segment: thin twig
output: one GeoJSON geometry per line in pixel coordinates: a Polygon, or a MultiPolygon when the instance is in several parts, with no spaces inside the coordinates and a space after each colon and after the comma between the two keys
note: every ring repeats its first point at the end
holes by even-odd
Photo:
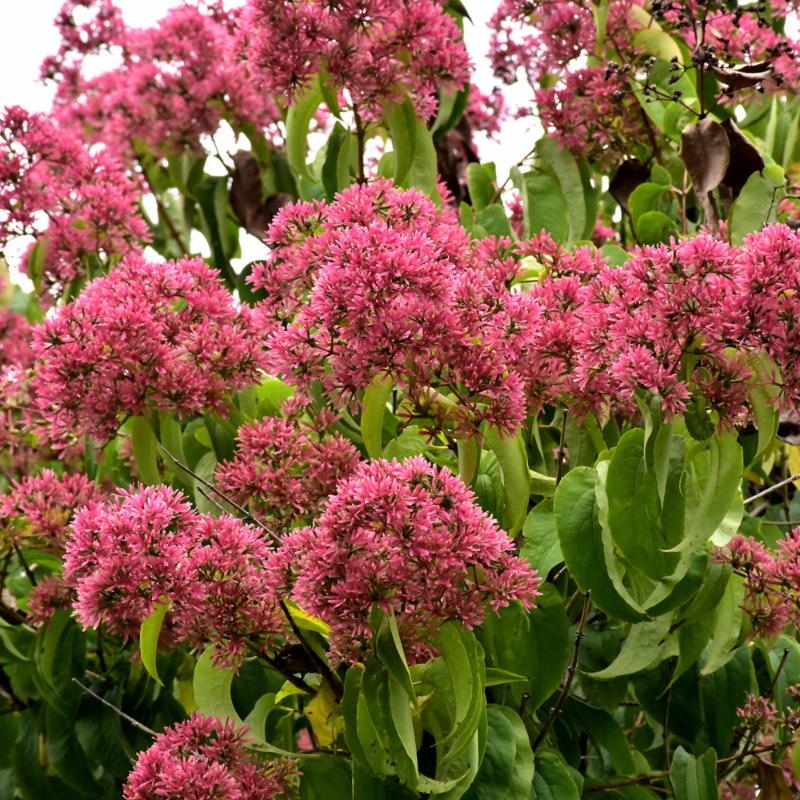
{"type": "Polygon", "coordinates": [[[13,542],[12,546],[23,569],[26,575],[33,586],[37,584],[36,578],[33,572],[29,566],[19,546],[16,542],[13,542]]]}
{"type": "Polygon", "coordinates": [[[340,679],[308,643],[302,634],[299,627],[290,612],[283,599],[279,597],[279,604],[282,611],[287,620],[309,659],[316,665],[319,670],[321,676],[327,681],[334,693],[338,701],[343,696],[344,688],[340,679]]]}
{"type": "Polygon", "coordinates": [[[765,489],[760,492],[745,499],[743,504],[748,504],[753,502],[788,484],[800,479],[800,473],[791,476],[765,489]]]}
{"type": "Polygon", "coordinates": [[[557,486],[559,484],[562,476],[563,465],[565,452],[566,432],[568,413],[566,408],[563,413],[559,445],[557,456],[555,480],[557,486]]]}
{"type": "MultiPolygon", "coordinates": [[[[210,482],[203,478],[181,461],[162,444],[159,444],[160,449],[179,467],[205,487],[213,492],[220,497],[249,521],[256,525],[269,534],[272,539],[277,543],[281,540],[276,532],[267,526],[264,522],[253,515],[210,482]]],[[[209,499],[207,493],[202,493],[209,499]]]]}
{"type": "Polygon", "coordinates": [[[580,619],[575,637],[572,655],[562,689],[544,724],[531,746],[535,752],[556,720],[568,696],[576,672],[581,645],[587,620],[591,596],[591,589],[587,589],[583,594],[584,598],[580,619]]]}
{"type": "Polygon", "coordinates": [[[624,777],[601,783],[585,784],[583,788],[584,793],[588,793],[596,791],[600,791],[629,786],[651,783],[658,780],[662,780],[670,775],[668,770],[658,771],[632,776],[624,777]]]}
{"type": "Polygon", "coordinates": [[[80,682],[77,678],[73,677],[72,681],[76,684],[86,693],[105,706],[113,711],[123,719],[136,728],[153,737],[158,735],[156,732],[134,718],[124,712],[80,682]]]}

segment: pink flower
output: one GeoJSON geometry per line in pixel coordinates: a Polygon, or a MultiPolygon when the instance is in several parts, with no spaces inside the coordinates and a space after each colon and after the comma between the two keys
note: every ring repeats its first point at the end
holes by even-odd
{"type": "Polygon", "coordinates": [[[89,152],[78,134],[60,126],[44,116],[31,114],[18,107],[10,107],[0,118],[0,247],[17,237],[36,237],[40,254],[29,251],[22,269],[37,263],[35,273],[29,276],[41,292],[62,293],[71,282],[88,274],[108,269],[149,239],[147,226],[138,209],[138,186],[106,152],[89,152]]]}
{"type": "Polygon", "coordinates": [[[13,483],[9,493],[0,499],[0,526],[4,529],[3,533],[19,543],[61,553],[65,542],[69,524],[76,510],[89,503],[101,499],[102,493],[88,478],[80,474],[69,474],[57,475],[52,469],[44,469],[37,475],[27,476],[13,483]]]}
{"type": "Polygon", "coordinates": [[[473,244],[451,211],[438,209],[430,200],[414,190],[398,190],[384,180],[346,190],[331,204],[301,204],[281,210],[269,233],[275,248],[269,262],[253,271],[253,285],[269,293],[260,310],[265,328],[270,331],[270,368],[304,390],[318,380],[334,405],[352,405],[360,392],[379,376],[387,375],[405,390],[408,402],[400,414],[436,419],[438,425],[459,431],[474,430],[484,421],[514,431],[524,418],[525,404],[519,379],[508,371],[522,307],[506,288],[516,268],[505,252],[508,242],[488,240],[473,244]]]}
{"type": "Polygon", "coordinates": [[[134,139],[159,155],[177,153],[185,148],[202,153],[201,136],[215,133],[224,118],[237,129],[247,125],[271,129],[270,135],[275,137],[279,111],[273,100],[255,88],[244,65],[237,59],[233,43],[241,11],[225,9],[221,3],[210,3],[206,11],[187,3],[168,10],[164,18],[151,28],[137,29],[126,25],[119,10],[109,0],[69,0],[57,20],[63,39],[58,54],[46,60],[42,68],[43,76],[56,81],[57,91],[54,112],[62,123],[79,129],[93,141],[100,141],[129,161],[137,154],[134,139]],[[99,52],[118,61],[116,67],[99,75],[85,64],[86,56],[99,52]],[[86,21],[78,24],[74,11],[75,5],[95,11],[86,21]]]}
{"type": "Polygon", "coordinates": [[[259,88],[266,93],[280,95],[291,101],[324,67],[335,91],[366,119],[379,118],[382,114],[382,103],[402,101],[404,94],[409,95],[420,117],[426,120],[435,110],[440,86],[458,89],[467,82],[469,61],[457,25],[435,0],[410,0],[400,3],[389,0],[343,0],[334,4],[312,0],[249,0],[240,29],[240,49],[259,88]]]}
{"type": "Polygon", "coordinates": [[[237,435],[238,444],[236,457],[217,466],[215,480],[219,488],[266,523],[287,527],[299,521],[307,521],[317,513],[327,497],[335,491],[337,483],[355,469],[359,459],[359,453],[350,442],[337,434],[330,434],[324,437],[287,420],[268,417],[239,428],[237,435]]]}
{"type": "Polygon", "coordinates": [[[178,723],[157,736],[154,744],[138,756],[137,762],[129,776],[123,792],[124,800],[168,800],[178,797],[187,800],[289,800],[297,796],[298,773],[295,761],[282,758],[266,762],[257,760],[246,749],[246,729],[236,728],[235,723],[195,714],[187,722],[178,723]]]}
{"type": "Polygon", "coordinates": [[[64,571],[66,582],[77,592],[76,609],[78,618],[85,627],[97,627],[102,623],[112,632],[126,638],[138,636],[140,624],[164,597],[190,596],[191,583],[185,569],[186,556],[200,518],[182,496],[165,486],[157,487],[139,487],[133,491],[121,490],[104,504],[94,502],[79,510],[72,525],[72,533],[66,544],[64,571]]]}
{"type": "Polygon", "coordinates": [[[370,645],[369,615],[374,603],[395,614],[407,651],[417,659],[430,653],[430,640],[442,623],[453,618],[470,628],[481,623],[487,613],[518,599],[529,608],[537,595],[538,577],[526,563],[513,554],[513,542],[475,503],[473,493],[456,477],[416,456],[403,463],[378,461],[361,464],[351,478],[345,480],[312,526],[286,535],[273,560],[274,571],[285,580],[299,606],[332,625],[331,650],[336,659],[359,659],[370,645]]]}
{"type": "Polygon", "coordinates": [[[63,577],[56,575],[49,575],[40,580],[32,589],[27,599],[28,607],[27,619],[31,624],[39,626],[46,624],[57,610],[63,609],[70,610],[74,601],[74,593],[64,582],[63,577]]]}
{"type": "Polygon", "coordinates": [[[206,409],[223,409],[227,394],[254,381],[262,358],[261,341],[254,329],[249,309],[237,306],[214,272],[200,258],[152,264],[131,256],[109,276],[93,281],[73,303],[61,307],[36,330],[35,347],[39,361],[35,381],[38,403],[57,430],[89,433],[101,441],[117,431],[123,415],[138,415],[157,409],[173,409],[182,414],[197,414],[206,409]]]}

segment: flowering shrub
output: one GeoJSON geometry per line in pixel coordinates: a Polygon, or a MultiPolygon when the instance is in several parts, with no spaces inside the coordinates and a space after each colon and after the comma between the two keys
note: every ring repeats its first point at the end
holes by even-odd
{"type": "Polygon", "coordinates": [[[153,27],[132,27],[112,0],[66,0],[56,20],[61,44],[41,68],[55,95],[50,114],[4,109],[0,131],[0,798],[123,800],[458,800],[791,798],[800,791],[800,437],[800,307],[798,2],[498,0],[490,9],[489,53],[467,51],[462,34],[478,4],[447,0],[198,0],[171,4],[153,27]],[[535,119],[542,136],[517,148],[504,123],[513,116],[535,119]],[[479,90],[473,64],[487,57],[497,80],[479,90]],[[481,161],[493,146],[513,168],[481,161]],[[247,264],[254,236],[268,251],[247,264]]]}

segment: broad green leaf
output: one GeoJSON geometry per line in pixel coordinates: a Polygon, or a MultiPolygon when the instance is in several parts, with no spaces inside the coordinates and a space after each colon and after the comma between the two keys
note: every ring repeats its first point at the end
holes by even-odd
{"type": "Polygon", "coordinates": [[[659,183],[645,182],[636,187],[631,193],[628,199],[628,206],[635,227],[639,217],[649,211],[653,211],[660,210],[661,200],[666,194],[668,196],[669,187],[659,183]]]}
{"type": "Polygon", "coordinates": [[[138,476],[142,482],[151,485],[161,484],[161,477],[158,466],[158,441],[148,420],[141,416],[137,416],[130,419],[128,423],[132,441],[133,452],[138,476]]]}
{"type": "Polygon", "coordinates": [[[329,747],[334,744],[338,736],[344,730],[344,721],[340,713],[339,705],[331,688],[324,680],[314,697],[305,704],[304,711],[311,725],[316,739],[322,747],[329,747]]]}
{"type": "Polygon", "coordinates": [[[289,165],[295,175],[299,178],[309,181],[313,180],[307,165],[307,142],[310,123],[313,117],[323,100],[323,96],[319,84],[315,84],[300,96],[296,97],[288,112],[286,122],[286,151],[289,165]]]}
{"type": "Polygon", "coordinates": [[[528,734],[523,722],[513,710],[505,706],[489,705],[487,709],[487,715],[489,734],[485,753],[479,772],[464,796],[464,800],[529,800],[534,773],[534,759],[528,734]]]}
{"type": "Polygon", "coordinates": [[[535,765],[535,770],[531,794],[531,800],[580,800],[580,792],[574,780],[566,763],[560,753],[547,750],[540,750],[536,752],[535,765]]]}
{"type": "Polygon", "coordinates": [[[530,480],[525,443],[520,432],[515,436],[503,436],[491,428],[486,434],[486,446],[496,455],[503,473],[505,497],[505,505],[502,523],[503,527],[512,538],[519,532],[527,514],[530,496],[530,480]]]}
{"type": "Polygon", "coordinates": [[[159,685],[163,684],[158,674],[157,663],[157,652],[160,635],[163,623],[171,603],[165,599],[156,605],[150,615],[143,620],[140,628],[139,647],[142,663],[148,673],[159,685]]]}
{"type": "Polygon", "coordinates": [[[779,413],[777,400],[780,393],[781,379],[780,372],[777,366],[766,352],[753,353],[748,356],[748,365],[752,371],[753,375],[748,395],[753,416],[758,432],[758,443],[756,452],[752,460],[757,460],[766,450],[774,439],[778,431],[779,419],[779,413]]]}
{"type": "Polygon", "coordinates": [[[738,246],[742,245],[747,234],[759,230],[769,222],[774,221],[778,205],[784,193],[761,173],[757,172],[750,176],[732,206],[729,215],[729,235],[731,243],[738,246]]]}
{"type": "Polygon", "coordinates": [[[635,227],[638,239],[644,244],[657,244],[668,241],[670,237],[677,234],[677,227],[675,221],[660,211],[646,211],[637,220],[635,227]]]}
{"type": "Polygon", "coordinates": [[[742,722],[735,711],[744,704],[748,692],[752,691],[755,681],[750,648],[746,646],[739,648],[733,657],[726,664],[700,680],[700,687],[705,719],[710,742],[719,753],[728,753],[732,745],[736,729],[742,722]]]}
{"type": "Polygon", "coordinates": [[[564,560],[559,542],[552,500],[545,500],[540,503],[527,515],[523,528],[524,540],[520,549],[520,555],[530,562],[538,571],[540,575],[547,576],[551,569],[564,560]]]}
{"type": "Polygon", "coordinates": [[[341,167],[347,167],[347,161],[340,158],[341,152],[349,147],[349,135],[344,126],[337,122],[327,141],[325,157],[321,172],[322,182],[328,199],[332,200],[335,195],[349,185],[350,181],[349,170],[341,167]]]}
{"type": "Polygon", "coordinates": [[[670,779],[675,795],[675,800],[718,800],[719,796],[716,775],[717,756],[714,750],[710,748],[699,758],[689,753],[680,745],[674,753],[670,769],[670,779]]]}
{"type": "Polygon", "coordinates": [[[351,764],[348,760],[337,756],[319,753],[304,756],[302,760],[300,794],[302,800],[353,800],[353,777],[351,764]]]}
{"type": "Polygon", "coordinates": [[[561,147],[554,139],[544,138],[537,141],[536,152],[545,169],[551,170],[557,180],[566,201],[567,211],[569,222],[569,240],[574,242],[583,238],[586,225],[586,208],[583,185],[578,165],[573,155],[567,150],[561,147]]]}
{"type": "Polygon", "coordinates": [[[678,561],[677,554],[665,552],[679,544],[683,535],[684,507],[681,486],[684,450],[683,439],[676,437],[666,444],[664,455],[659,460],[659,469],[649,468],[645,456],[644,429],[636,428],[623,435],[613,452],[605,482],[608,506],[607,519],[612,539],[628,561],[653,579],[658,580],[673,571],[678,561]],[[664,485],[664,493],[669,497],[661,504],[659,483],[664,485]]]}
{"type": "Polygon", "coordinates": [[[406,98],[401,104],[393,103],[387,103],[384,107],[384,118],[388,126],[392,141],[394,157],[394,169],[393,180],[396,185],[403,185],[410,171],[415,156],[417,129],[417,120],[415,112],[410,100],[406,98]]]}
{"type": "Polygon", "coordinates": [[[538,599],[536,607],[527,613],[516,604],[499,610],[498,614],[488,616],[479,630],[478,635],[486,654],[487,665],[524,676],[528,684],[513,684],[509,689],[516,703],[520,702],[524,692],[528,696],[527,707],[534,712],[560,685],[569,660],[572,642],[563,598],[551,584],[545,583],[541,586],[542,596],[538,599]]]}
{"type": "Polygon", "coordinates": [[[423,122],[417,120],[416,124],[414,153],[408,179],[410,185],[433,197],[436,192],[436,180],[438,176],[438,159],[431,133],[423,122]]]}
{"type": "Polygon", "coordinates": [[[634,43],[642,48],[649,54],[666,62],[670,62],[673,58],[677,58],[679,62],[682,60],[681,50],[676,42],[672,37],[654,24],[652,27],[636,31],[633,36],[634,43]]]}
{"type": "Polygon", "coordinates": [[[219,667],[214,662],[214,645],[205,650],[196,664],[193,682],[193,686],[198,710],[205,715],[217,717],[223,720],[230,719],[239,724],[244,724],[235,709],[231,695],[231,688],[234,676],[234,670],[219,667]]]}
{"type": "Polygon", "coordinates": [[[734,649],[739,638],[743,616],[741,606],[744,600],[744,585],[742,579],[737,576],[733,575],[728,582],[716,610],[713,632],[711,638],[711,644],[705,656],[701,670],[701,675],[711,674],[726,664],[736,654],[734,649]]]}
{"type": "Polygon", "coordinates": [[[587,733],[597,746],[606,751],[611,758],[615,770],[621,775],[634,774],[636,769],[630,746],[626,738],[624,730],[620,725],[607,711],[593,706],[576,697],[571,696],[565,705],[565,714],[587,733]]]}
{"type": "Polygon", "coordinates": [[[581,590],[591,589],[593,603],[614,618],[633,622],[645,619],[645,615],[630,605],[617,591],[608,573],[596,500],[597,471],[588,467],[579,467],[567,473],[557,488],[554,499],[554,509],[557,531],[563,555],[571,576],[581,590]]]}
{"type": "Polygon", "coordinates": [[[610,266],[615,267],[621,266],[629,260],[630,254],[618,245],[611,244],[607,244],[600,248],[600,253],[608,262],[610,266]]]}
{"type": "Polygon", "coordinates": [[[604,669],[597,672],[589,673],[590,677],[596,680],[608,680],[618,677],[632,674],[646,669],[659,661],[664,647],[672,618],[670,613],[653,620],[632,625],[619,653],[612,663],[604,669]]]}
{"type": "Polygon", "coordinates": [[[406,692],[410,701],[417,707],[418,703],[396,621],[394,614],[391,610],[388,614],[380,612],[380,621],[375,636],[375,651],[378,658],[392,676],[403,688],[406,692]]]}
{"type": "Polygon", "coordinates": [[[386,411],[386,405],[394,384],[388,376],[382,374],[377,376],[364,392],[360,427],[367,452],[370,458],[377,459],[381,457],[383,450],[382,442],[383,422],[386,411]]]}
{"type": "Polygon", "coordinates": [[[467,168],[467,183],[473,207],[480,212],[493,202],[496,192],[493,170],[488,169],[487,166],[475,163],[470,163],[467,168]]]}
{"type": "Polygon", "coordinates": [[[514,183],[522,198],[525,230],[527,235],[537,235],[544,229],[559,243],[565,243],[569,235],[569,223],[567,215],[567,203],[558,181],[554,176],[540,171],[532,171],[523,174],[518,167],[513,167],[510,173],[514,183]]]}

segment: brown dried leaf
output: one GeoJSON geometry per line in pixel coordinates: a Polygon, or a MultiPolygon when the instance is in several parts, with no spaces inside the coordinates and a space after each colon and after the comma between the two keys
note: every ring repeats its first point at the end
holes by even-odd
{"type": "Polygon", "coordinates": [[[263,240],[267,229],[273,217],[282,206],[292,201],[291,196],[280,192],[262,200],[263,190],[261,180],[259,163],[250,151],[238,151],[233,157],[235,168],[230,193],[231,206],[242,224],[249,233],[263,240]]]}
{"type": "Polygon", "coordinates": [[[757,767],[757,778],[760,789],[759,800],[792,800],[792,794],[790,789],[786,782],[782,771],[779,767],[764,761],[759,760],[757,767]]]}
{"type": "Polygon", "coordinates": [[[625,161],[620,165],[609,186],[609,192],[624,210],[628,212],[628,200],[632,192],[640,185],[649,180],[650,171],[643,163],[635,159],[625,161]]]}
{"type": "Polygon", "coordinates": [[[726,119],[722,124],[728,137],[730,148],[730,156],[729,165],[722,183],[731,188],[734,200],[739,193],[751,174],[760,171],[764,168],[764,161],[758,150],[742,133],[732,119],[726,119]]]}
{"type": "Polygon", "coordinates": [[[756,86],[771,76],[773,71],[772,65],[768,62],[761,62],[756,64],[741,65],[736,67],[711,66],[711,71],[720,82],[734,89],[745,88],[756,86]]]}
{"type": "Polygon", "coordinates": [[[718,187],[723,180],[729,167],[731,151],[728,135],[721,124],[708,117],[687,127],[682,133],[681,156],[697,195],[705,195],[718,187]]]}

